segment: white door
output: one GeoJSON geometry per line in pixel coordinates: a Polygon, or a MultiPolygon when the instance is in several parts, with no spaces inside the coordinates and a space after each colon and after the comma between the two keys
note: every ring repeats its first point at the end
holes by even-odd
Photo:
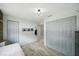
{"type": "Polygon", "coordinates": [[[8,40],[13,43],[18,42],[19,42],[19,23],[15,21],[12,21],[8,20],[8,40]]]}

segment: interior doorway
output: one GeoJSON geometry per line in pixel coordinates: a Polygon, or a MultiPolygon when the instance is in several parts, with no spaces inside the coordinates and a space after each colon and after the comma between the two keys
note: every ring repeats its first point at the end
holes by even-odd
{"type": "Polygon", "coordinates": [[[8,33],[7,37],[8,35],[8,41],[11,41],[9,42],[14,43],[19,42],[19,22],[15,21],[8,20],[8,28],[7,33],[8,31],[7,35],[8,33]]]}

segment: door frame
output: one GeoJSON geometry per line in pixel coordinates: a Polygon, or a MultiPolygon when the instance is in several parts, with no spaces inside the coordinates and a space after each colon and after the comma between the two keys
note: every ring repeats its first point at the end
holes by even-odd
{"type": "Polygon", "coordinates": [[[17,22],[18,24],[18,41],[19,43],[19,21],[7,20],[7,41],[8,39],[8,21],[15,22],[17,22]]]}

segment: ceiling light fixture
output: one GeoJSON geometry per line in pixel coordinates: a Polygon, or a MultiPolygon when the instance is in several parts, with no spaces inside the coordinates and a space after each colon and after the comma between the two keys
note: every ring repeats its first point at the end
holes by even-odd
{"type": "Polygon", "coordinates": [[[39,16],[41,14],[41,10],[39,9],[37,9],[37,15],[39,16]]]}

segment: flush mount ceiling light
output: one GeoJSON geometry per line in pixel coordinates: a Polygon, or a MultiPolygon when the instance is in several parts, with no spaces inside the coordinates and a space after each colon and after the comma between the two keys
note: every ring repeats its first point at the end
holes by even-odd
{"type": "Polygon", "coordinates": [[[45,8],[34,8],[33,11],[36,16],[44,16],[42,15],[46,12],[45,8]]]}
{"type": "Polygon", "coordinates": [[[38,17],[41,13],[41,9],[38,8],[37,11],[37,12],[38,17]]]}

